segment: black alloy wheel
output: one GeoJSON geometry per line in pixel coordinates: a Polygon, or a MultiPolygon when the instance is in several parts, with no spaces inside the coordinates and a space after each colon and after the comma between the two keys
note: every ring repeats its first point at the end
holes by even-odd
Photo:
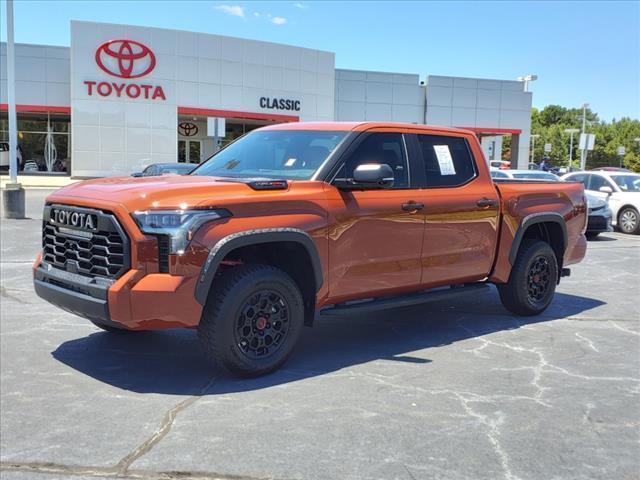
{"type": "Polygon", "coordinates": [[[528,288],[527,292],[529,301],[532,303],[537,303],[542,301],[547,293],[549,288],[550,278],[551,275],[549,261],[545,256],[538,256],[533,261],[530,267],[527,277],[527,284],[528,288]]]}
{"type": "Polygon", "coordinates": [[[290,329],[289,308],[284,298],[274,290],[264,289],[251,294],[245,300],[238,317],[235,332],[236,345],[245,356],[252,360],[257,360],[276,353],[285,341],[290,329]]]}

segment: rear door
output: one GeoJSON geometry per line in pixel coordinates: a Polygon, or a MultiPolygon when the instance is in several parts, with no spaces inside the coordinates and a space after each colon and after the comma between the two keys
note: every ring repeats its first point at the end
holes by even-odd
{"type": "Polygon", "coordinates": [[[421,254],[425,218],[423,208],[419,203],[420,189],[416,187],[414,171],[417,166],[410,164],[404,134],[392,131],[370,131],[361,134],[345,154],[333,176],[337,179],[352,178],[354,169],[360,164],[375,163],[388,164],[394,171],[395,183],[392,189],[362,190],[340,190],[333,186],[327,186],[331,224],[328,231],[330,267],[329,277],[332,302],[414,290],[420,287],[421,269],[421,254]]]}
{"type": "Polygon", "coordinates": [[[483,279],[488,275],[492,267],[497,241],[500,199],[486,167],[479,169],[473,156],[483,163],[484,159],[478,147],[473,150],[473,145],[465,137],[449,135],[415,134],[412,138],[412,154],[419,157],[423,170],[421,202],[425,204],[426,224],[422,250],[422,284],[424,288],[483,279]]]}

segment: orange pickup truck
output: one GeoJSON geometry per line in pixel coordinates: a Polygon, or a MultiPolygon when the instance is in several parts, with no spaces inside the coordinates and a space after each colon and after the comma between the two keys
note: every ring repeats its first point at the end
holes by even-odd
{"type": "Polygon", "coordinates": [[[257,129],[228,145],[187,176],[172,175],[141,178],[106,178],[75,183],[48,196],[44,209],[42,251],[34,265],[34,285],[38,296],[111,332],[187,327],[197,329],[206,357],[238,375],[259,375],[278,369],[292,352],[304,325],[312,325],[314,317],[399,307],[447,297],[466,297],[495,283],[505,308],[519,315],[536,315],[548,307],[560,278],[569,274],[568,265],[581,261],[585,254],[586,201],[581,183],[493,181],[476,136],[464,130],[408,124],[335,122],[280,124],[257,129]]]}

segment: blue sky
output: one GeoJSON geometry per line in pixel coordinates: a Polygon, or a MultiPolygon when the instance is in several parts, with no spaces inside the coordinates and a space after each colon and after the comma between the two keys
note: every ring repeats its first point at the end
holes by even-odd
{"type": "MultiPolygon", "coordinates": [[[[36,1],[15,0],[15,42],[69,45],[69,23],[71,19],[111,22],[189,30],[284,43],[336,52],[336,67],[417,73],[423,78],[428,74],[510,79],[533,72],[540,78],[531,85],[535,107],[553,104],[576,107],[587,101],[604,120],[626,116],[640,119],[640,2],[576,2],[417,2],[321,2],[297,1],[276,2],[146,1],[134,2],[68,1],[36,1]]],[[[0,37],[6,41],[5,4],[0,0],[2,25],[0,37]]]]}

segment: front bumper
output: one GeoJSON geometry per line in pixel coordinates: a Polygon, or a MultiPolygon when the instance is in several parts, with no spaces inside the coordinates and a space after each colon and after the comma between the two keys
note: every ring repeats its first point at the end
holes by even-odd
{"type": "Polygon", "coordinates": [[[612,222],[612,211],[608,208],[604,209],[591,212],[588,216],[588,222],[586,232],[589,233],[596,233],[609,232],[613,231],[612,222]]]}
{"type": "Polygon", "coordinates": [[[45,264],[41,265],[34,269],[34,288],[38,296],[64,310],[68,312],[88,319],[96,323],[114,327],[123,328],[118,324],[111,321],[108,305],[108,289],[112,282],[96,278],[89,278],[79,275],[62,271],[45,264]]]}
{"type": "Polygon", "coordinates": [[[202,306],[195,300],[194,293],[196,277],[192,278],[158,273],[145,274],[138,270],[130,270],[122,277],[116,280],[97,277],[89,277],[60,270],[44,262],[39,262],[33,267],[34,288],[38,296],[64,310],[102,325],[128,330],[154,330],[172,328],[192,328],[198,325],[202,312],[202,306]]]}

